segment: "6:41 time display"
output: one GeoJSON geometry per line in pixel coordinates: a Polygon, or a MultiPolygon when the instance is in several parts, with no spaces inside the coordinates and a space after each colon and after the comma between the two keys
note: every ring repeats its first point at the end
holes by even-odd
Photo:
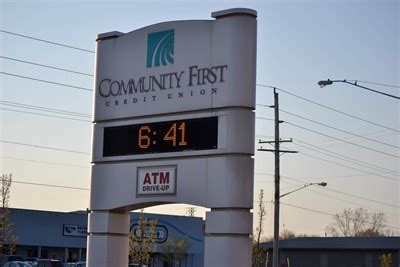
{"type": "MultiPolygon", "coordinates": [[[[164,136],[162,141],[171,141],[172,146],[174,147],[178,145],[179,146],[187,146],[186,135],[185,136],[186,130],[186,122],[184,121],[179,123],[181,124],[178,127],[176,122],[172,124],[172,125],[168,131],[164,136]],[[177,141],[178,138],[178,143],[177,141]]],[[[148,149],[153,142],[154,146],[157,142],[155,140],[151,141],[151,134],[152,130],[151,130],[150,126],[146,125],[140,127],[138,135],[138,146],[142,149],[148,149]]],[[[152,132],[155,136],[158,132],[152,132]]]]}
{"type": "Polygon", "coordinates": [[[202,150],[217,149],[218,133],[218,117],[201,118],[181,120],[157,122],[108,127],[104,127],[103,150],[103,157],[155,153],[159,153],[202,150]]]}

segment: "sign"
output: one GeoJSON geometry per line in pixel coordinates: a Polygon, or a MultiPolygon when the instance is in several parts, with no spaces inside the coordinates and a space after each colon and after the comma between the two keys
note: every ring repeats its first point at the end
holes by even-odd
{"type": "Polygon", "coordinates": [[[176,193],[176,179],[177,166],[161,166],[157,167],[139,167],[137,173],[137,195],[170,195],[176,193]]]}
{"type": "Polygon", "coordinates": [[[67,224],[64,224],[63,227],[63,235],[66,236],[84,237],[88,236],[87,235],[87,226],[83,226],[67,224]]]}
{"type": "MultiPolygon", "coordinates": [[[[137,223],[136,223],[131,226],[130,230],[133,234],[133,238],[138,241],[144,240],[142,239],[144,238],[149,238],[152,234],[149,223],[141,229],[137,223]]],[[[156,242],[159,243],[165,243],[168,238],[168,231],[166,227],[162,225],[157,225],[155,226],[155,230],[153,234],[154,236],[152,237],[156,238],[156,242]]]]}
{"type": "Polygon", "coordinates": [[[158,153],[201,150],[216,149],[218,138],[218,117],[203,118],[169,121],[109,127],[104,127],[103,150],[103,157],[130,155],[152,153],[158,153]]]}
{"type": "Polygon", "coordinates": [[[98,35],[98,48],[97,46],[94,116],[95,122],[119,118],[128,118],[157,115],[200,110],[206,110],[227,107],[244,107],[255,110],[255,91],[256,31],[256,20],[244,18],[240,26],[230,24],[223,20],[167,22],[148,26],[125,34],[117,32],[107,33],[98,35]]]}
{"type": "MultiPolygon", "coordinates": [[[[213,20],[170,21],[147,26],[127,33],[111,32],[98,35],[97,39],[94,90],[94,105],[90,203],[88,247],[88,267],[128,266],[126,234],[128,229],[128,211],[156,205],[179,203],[201,206],[211,209],[206,218],[204,245],[205,257],[204,266],[224,266],[237,267],[250,266],[251,252],[251,210],[253,206],[253,194],[255,130],[256,42],[257,30],[256,11],[247,9],[232,9],[213,13],[213,20]],[[238,222],[225,227],[220,222],[238,222]]],[[[139,230],[137,226],[132,231],[138,240],[154,234],[159,242],[167,238],[167,232],[158,226],[156,233],[145,227],[139,230]]]]}

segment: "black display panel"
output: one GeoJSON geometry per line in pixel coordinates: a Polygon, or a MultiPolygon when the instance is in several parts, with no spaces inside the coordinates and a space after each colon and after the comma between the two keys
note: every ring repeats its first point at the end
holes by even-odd
{"type": "Polygon", "coordinates": [[[104,127],[103,154],[104,157],[154,153],[158,153],[202,150],[217,149],[218,135],[218,117],[208,117],[193,119],[168,121],[149,123],[109,127],[104,127]]]}

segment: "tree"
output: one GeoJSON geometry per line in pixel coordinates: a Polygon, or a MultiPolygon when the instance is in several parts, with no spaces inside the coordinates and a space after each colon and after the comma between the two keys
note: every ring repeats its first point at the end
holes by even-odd
{"type": "Polygon", "coordinates": [[[167,241],[163,244],[162,249],[162,256],[165,262],[166,261],[171,267],[175,262],[175,266],[179,266],[181,261],[183,260],[185,256],[188,249],[190,248],[191,244],[188,238],[187,237],[181,238],[172,238],[172,237],[167,239],[167,241]]]}
{"type": "Polygon", "coordinates": [[[380,267],[391,267],[392,265],[392,254],[390,253],[388,254],[383,254],[379,257],[380,263],[380,267]]]}
{"type": "Polygon", "coordinates": [[[265,261],[267,254],[267,250],[261,246],[262,237],[263,233],[263,227],[265,219],[266,213],[264,202],[264,193],[262,189],[261,189],[259,194],[258,211],[257,215],[258,215],[257,225],[255,233],[253,235],[252,256],[252,266],[256,266],[257,267],[262,263],[265,261]]]}
{"type": "Polygon", "coordinates": [[[285,229],[283,231],[282,229],[279,239],[281,240],[292,239],[297,237],[295,233],[295,232],[285,229]]]}
{"type": "Polygon", "coordinates": [[[134,263],[147,265],[149,263],[151,255],[155,250],[157,245],[157,232],[156,230],[157,220],[155,219],[148,221],[144,214],[143,208],[140,213],[138,223],[136,228],[129,232],[129,255],[132,262],[134,263]]]}
{"type": "Polygon", "coordinates": [[[1,176],[1,182],[0,187],[1,185],[0,194],[1,202],[0,225],[0,251],[2,255],[9,254],[13,254],[16,248],[17,237],[13,233],[13,224],[10,219],[9,202],[10,196],[10,192],[12,181],[12,174],[7,175],[6,173],[1,176]]]}
{"type": "Polygon", "coordinates": [[[386,218],[383,212],[368,212],[366,209],[360,208],[352,210],[353,209],[346,209],[342,212],[335,215],[334,217],[334,221],[331,225],[327,226],[327,232],[334,236],[357,237],[372,237],[385,236],[384,232],[385,228],[386,218]]]}

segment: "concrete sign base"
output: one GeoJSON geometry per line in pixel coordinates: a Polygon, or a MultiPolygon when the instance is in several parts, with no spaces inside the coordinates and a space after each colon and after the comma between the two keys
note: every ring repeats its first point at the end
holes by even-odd
{"type": "Polygon", "coordinates": [[[124,267],[128,266],[129,252],[129,243],[128,234],[130,227],[130,213],[92,212],[90,212],[89,217],[88,231],[90,234],[87,240],[87,266],[105,267],[118,266],[124,267]]]}
{"type": "Polygon", "coordinates": [[[234,209],[212,209],[206,216],[205,241],[205,257],[204,266],[235,267],[244,267],[251,266],[251,246],[252,242],[249,236],[252,232],[252,213],[247,209],[234,209]]]}

